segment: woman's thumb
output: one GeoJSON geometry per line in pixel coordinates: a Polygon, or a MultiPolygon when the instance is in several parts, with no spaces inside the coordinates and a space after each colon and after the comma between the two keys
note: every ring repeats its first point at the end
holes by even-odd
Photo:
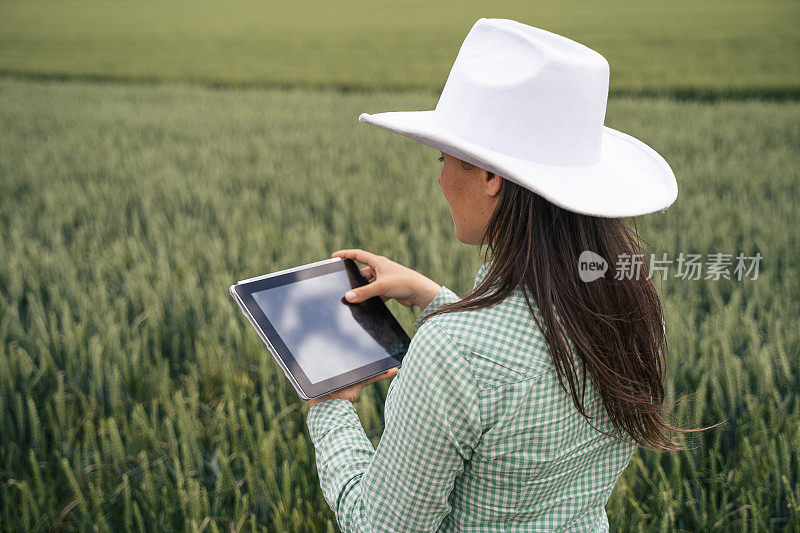
{"type": "Polygon", "coordinates": [[[355,289],[348,291],[345,295],[346,300],[350,302],[358,302],[366,298],[365,297],[364,290],[355,289]]]}
{"type": "Polygon", "coordinates": [[[377,295],[380,295],[381,287],[376,281],[363,286],[349,290],[345,295],[346,301],[354,303],[364,301],[377,295]]]}

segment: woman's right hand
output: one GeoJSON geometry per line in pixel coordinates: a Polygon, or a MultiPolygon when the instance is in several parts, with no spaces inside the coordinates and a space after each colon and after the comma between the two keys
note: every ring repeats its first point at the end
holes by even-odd
{"type": "Polygon", "coordinates": [[[347,292],[346,297],[347,301],[354,303],[360,302],[378,295],[383,301],[392,298],[408,307],[416,305],[422,309],[426,308],[442,288],[439,284],[417,272],[385,257],[359,249],[343,249],[332,253],[332,257],[352,259],[368,265],[360,270],[370,283],[347,292]],[[349,297],[352,292],[354,297],[349,297]]]}

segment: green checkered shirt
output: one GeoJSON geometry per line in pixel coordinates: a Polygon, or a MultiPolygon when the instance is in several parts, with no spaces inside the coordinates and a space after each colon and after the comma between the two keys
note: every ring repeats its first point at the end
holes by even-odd
{"type": "MultiPolygon", "coordinates": [[[[435,316],[418,328],[400,370],[388,389],[384,412],[385,428],[376,450],[362,428],[354,406],[347,400],[333,398],[310,408],[306,424],[316,449],[316,462],[324,497],[336,515],[341,531],[512,531],[559,530],[604,531],[609,527],[604,505],[636,447],[597,432],[576,410],[569,395],[560,387],[546,344],[528,308],[521,288],[494,307],[435,316]]],[[[598,396],[588,383],[586,407],[596,427],[615,433],[598,396]]],[[[460,298],[444,286],[419,318],[440,306],[460,298]]],[[[477,287],[489,264],[480,267],[474,283],[477,287]]]]}

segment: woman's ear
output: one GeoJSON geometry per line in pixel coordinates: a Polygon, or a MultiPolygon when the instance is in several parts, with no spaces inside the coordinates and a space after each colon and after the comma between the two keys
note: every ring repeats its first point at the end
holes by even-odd
{"type": "Polygon", "coordinates": [[[484,170],[484,182],[485,190],[488,195],[492,197],[496,196],[500,191],[502,186],[503,178],[493,173],[484,170]]]}

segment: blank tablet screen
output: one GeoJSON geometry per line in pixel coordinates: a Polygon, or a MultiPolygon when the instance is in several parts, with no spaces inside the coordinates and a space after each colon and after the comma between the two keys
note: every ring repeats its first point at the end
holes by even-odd
{"type": "Polygon", "coordinates": [[[392,355],[397,356],[404,353],[408,346],[387,321],[381,320],[379,314],[368,312],[374,303],[369,301],[358,304],[350,304],[344,300],[344,293],[352,286],[346,270],[342,269],[326,274],[316,276],[252,293],[252,297],[282,339],[309,380],[313,384],[388,358],[392,355]]]}

